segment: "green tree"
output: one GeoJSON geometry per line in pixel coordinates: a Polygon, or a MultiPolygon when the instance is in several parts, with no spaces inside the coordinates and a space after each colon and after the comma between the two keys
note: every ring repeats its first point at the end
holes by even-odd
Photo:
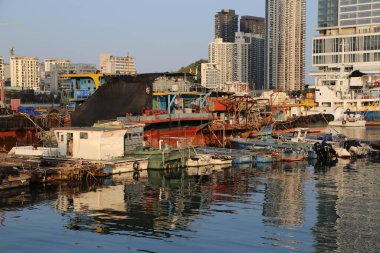
{"type": "Polygon", "coordinates": [[[190,65],[183,67],[181,67],[178,71],[178,72],[183,73],[187,73],[192,74],[197,76],[197,79],[200,83],[201,77],[201,64],[203,63],[207,63],[208,61],[204,59],[200,59],[195,62],[190,64],[190,65]]]}

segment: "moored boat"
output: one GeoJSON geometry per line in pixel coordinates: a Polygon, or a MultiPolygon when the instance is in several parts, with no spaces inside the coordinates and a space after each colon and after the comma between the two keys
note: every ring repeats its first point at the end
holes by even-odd
{"type": "Polygon", "coordinates": [[[232,160],[232,164],[239,164],[252,163],[253,161],[253,155],[249,152],[241,150],[234,149],[220,148],[202,146],[196,148],[197,152],[203,154],[214,154],[227,156],[231,158],[232,160]]]}
{"type": "Polygon", "coordinates": [[[351,112],[350,111],[349,109],[343,114],[344,115],[336,120],[329,122],[329,126],[346,127],[365,127],[366,125],[366,120],[364,120],[364,116],[360,114],[351,112]]]}
{"type": "Polygon", "coordinates": [[[212,166],[217,165],[224,166],[228,167],[228,166],[232,165],[232,161],[231,157],[218,155],[202,154],[197,154],[195,155],[190,157],[187,161],[186,166],[189,167],[193,167],[212,166]]]}
{"type": "Polygon", "coordinates": [[[13,168],[0,168],[0,190],[4,190],[16,188],[21,187],[29,186],[30,181],[31,179],[31,175],[30,171],[28,171],[22,170],[16,167],[11,167],[13,168]]]}

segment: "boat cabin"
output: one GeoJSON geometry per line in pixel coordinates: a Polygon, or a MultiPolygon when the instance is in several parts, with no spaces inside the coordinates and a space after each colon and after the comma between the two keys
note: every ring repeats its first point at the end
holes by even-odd
{"type": "Polygon", "coordinates": [[[144,124],[132,124],[119,128],[107,128],[85,127],[68,127],[53,129],[58,143],[58,156],[62,157],[78,159],[99,160],[109,160],[115,158],[122,157],[129,151],[134,150],[138,147],[143,146],[144,139],[143,132],[144,124]]]}
{"type": "Polygon", "coordinates": [[[296,128],[293,133],[293,135],[290,140],[292,142],[304,142],[306,137],[308,133],[308,129],[306,128],[296,128]]]}

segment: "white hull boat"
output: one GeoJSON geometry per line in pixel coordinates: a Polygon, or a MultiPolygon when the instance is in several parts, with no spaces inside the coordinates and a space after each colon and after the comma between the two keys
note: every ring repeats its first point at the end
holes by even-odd
{"type": "Polygon", "coordinates": [[[112,162],[106,163],[104,170],[103,168],[103,173],[112,175],[126,173],[141,171],[143,171],[147,170],[148,164],[148,159],[131,159],[127,160],[123,160],[112,162]]]}
{"type": "Polygon", "coordinates": [[[329,122],[329,126],[344,127],[365,127],[366,125],[366,121],[364,120],[351,121],[339,120],[335,120],[337,121],[333,121],[329,122]]]}
{"type": "Polygon", "coordinates": [[[204,154],[197,154],[197,155],[190,157],[187,162],[187,167],[197,167],[208,166],[221,165],[225,165],[227,166],[232,165],[232,159],[228,157],[223,156],[219,156],[204,154]]]}

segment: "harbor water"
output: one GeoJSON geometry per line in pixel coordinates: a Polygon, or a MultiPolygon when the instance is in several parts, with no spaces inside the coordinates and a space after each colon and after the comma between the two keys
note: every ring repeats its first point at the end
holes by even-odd
{"type": "MultiPolygon", "coordinates": [[[[228,168],[176,169],[161,171],[142,171],[138,180],[127,174],[101,181],[76,185],[58,184],[19,189],[0,193],[0,252],[189,252],[380,252],[380,158],[376,157],[352,160],[340,160],[335,166],[315,168],[313,162],[283,163],[228,168]]],[[[363,130],[343,130],[348,134],[364,139],[376,140],[379,128],[363,130]]]]}

